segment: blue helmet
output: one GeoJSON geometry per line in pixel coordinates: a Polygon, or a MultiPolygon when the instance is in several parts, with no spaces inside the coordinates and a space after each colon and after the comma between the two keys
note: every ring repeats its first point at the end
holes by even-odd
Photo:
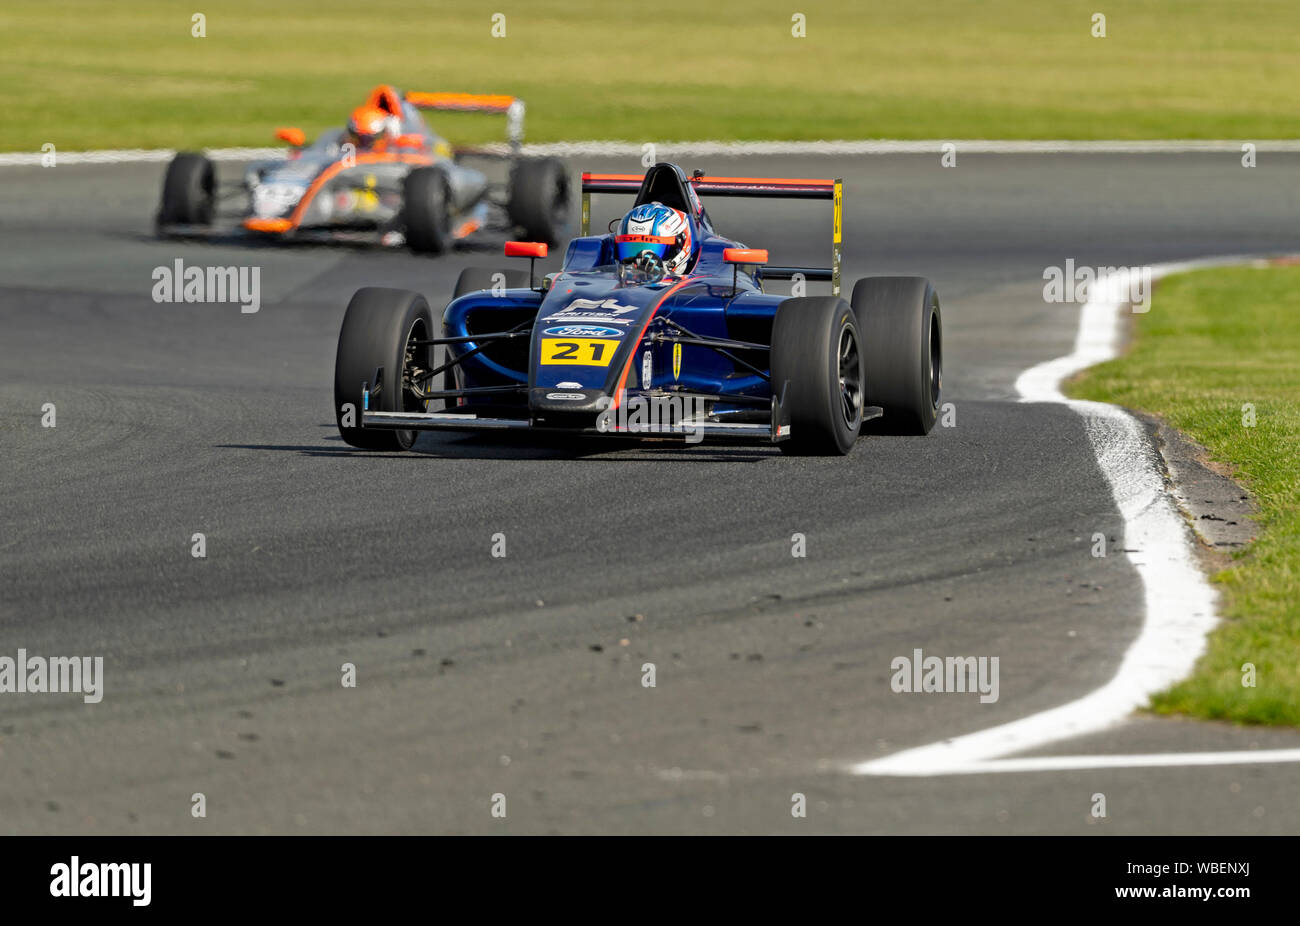
{"type": "Polygon", "coordinates": [[[664,266],[668,274],[682,274],[690,264],[695,248],[689,217],[683,212],[656,202],[636,206],[620,220],[615,237],[616,255],[619,263],[635,259],[647,251],[653,254],[664,266]]]}

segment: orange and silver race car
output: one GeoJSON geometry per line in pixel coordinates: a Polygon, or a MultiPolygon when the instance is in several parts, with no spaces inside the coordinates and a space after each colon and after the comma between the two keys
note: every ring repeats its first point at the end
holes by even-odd
{"type": "Polygon", "coordinates": [[[420,253],[439,253],[481,230],[490,229],[557,244],[568,233],[572,198],[568,175],[558,159],[521,157],[524,103],[506,95],[402,92],[382,84],[355,110],[346,127],[326,132],[309,146],[301,129],[281,127],[275,135],[290,146],[287,158],[253,163],[246,168],[242,183],[225,192],[219,187],[213,162],[201,153],[179,152],[167,167],[157,219],[158,232],[166,236],[188,236],[237,231],[274,239],[371,241],[390,246],[407,246],[420,253]],[[420,110],[498,113],[506,115],[508,147],[505,153],[485,149],[455,148],[429,128],[420,110]],[[464,161],[475,157],[502,157],[511,163],[507,181],[494,183],[464,161]],[[235,200],[242,204],[239,212],[218,216],[218,204],[235,200]],[[221,220],[234,218],[239,224],[221,230],[221,220]]]}

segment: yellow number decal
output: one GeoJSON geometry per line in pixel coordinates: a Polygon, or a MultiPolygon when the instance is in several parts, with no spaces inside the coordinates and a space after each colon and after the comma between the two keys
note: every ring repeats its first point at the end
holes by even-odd
{"type": "Polygon", "coordinates": [[[608,366],[611,362],[620,341],[611,339],[571,338],[573,339],[556,338],[542,340],[540,363],[544,365],[575,365],[608,366]]]}

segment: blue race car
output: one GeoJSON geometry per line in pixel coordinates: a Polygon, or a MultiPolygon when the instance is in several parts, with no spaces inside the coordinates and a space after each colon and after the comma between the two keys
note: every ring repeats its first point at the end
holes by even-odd
{"type": "MultiPolygon", "coordinates": [[[[708,437],[762,439],[796,454],[845,454],[851,450],[865,420],[880,417],[892,433],[927,434],[936,421],[940,403],[942,357],[941,306],[931,282],[921,277],[871,277],[858,280],[848,301],[840,297],[841,181],[689,176],[677,165],[660,162],[641,175],[582,175],[582,236],[570,241],[561,270],[537,282],[532,271],[465,269],[439,324],[420,293],[373,287],[357,290],[347,309],[338,341],[334,395],[339,434],[353,447],[376,450],[410,449],[421,429],[520,429],[699,440],[708,437]],[[770,266],[767,253],[717,235],[700,195],[830,200],[834,204],[830,268],[770,266]],[[607,235],[589,235],[592,193],[635,193],[633,207],[607,235]],[[832,295],[791,297],[763,292],[772,279],[829,281],[832,295]]],[[[545,258],[545,243],[508,242],[506,256],[545,258]]]]}

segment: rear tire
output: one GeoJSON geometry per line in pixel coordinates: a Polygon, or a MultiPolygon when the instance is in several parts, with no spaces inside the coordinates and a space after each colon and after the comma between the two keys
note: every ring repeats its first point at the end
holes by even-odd
{"type": "Polygon", "coordinates": [[[347,444],[361,449],[390,451],[409,450],[416,440],[417,432],[412,430],[362,429],[361,389],[364,382],[373,388],[375,368],[383,368],[382,384],[378,396],[372,396],[372,409],[384,411],[426,411],[427,403],[401,387],[408,354],[415,366],[430,370],[431,349],[427,347],[408,348],[408,341],[435,337],[432,316],[425,298],[415,292],[368,286],[357,291],[348,305],[339,336],[334,379],[334,406],[339,433],[347,444]],[[345,424],[346,405],[351,405],[351,425],[345,424]]]}
{"type": "Polygon", "coordinates": [[[414,253],[439,254],[447,250],[451,243],[450,218],[450,193],[446,173],[435,167],[417,167],[409,172],[404,181],[404,208],[407,244],[414,253]]]}
{"type": "Polygon", "coordinates": [[[520,228],[525,239],[555,245],[561,242],[567,229],[571,208],[571,200],[569,179],[563,164],[555,158],[517,160],[510,173],[510,196],[507,209],[511,222],[520,228]]]}
{"type": "Polygon", "coordinates": [[[884,428],[897,434],[927,435],[936,422],[940,405],[942,380],[942,318],[938,297],[930,281],[921,277],[877,277],[858,280],[852,294],[852,306],[863,334],[865,377],[865,402],[884,408],[884,428]]]}
{"type": "Polygon", "coordinates": [[[850,306],[838,297],[787,298],[777,309],[772,328],[771,353],[772,388],[776,392],[785,387],[784,406],[790,413],[791,437],[777,445],[787,453],[825,455],[848,454],[858,436],[862,418],[862,353],[856,318],[850,306]]]}
{"type": "Polygon", "coordinates": [[[196,153],[178,153],[169,164],[164,178],[158,222],[163,225],[210,225],[214,217],[216,184],[213,164],[206,156],[196,153]]]}
{"type": "Polygon", "coordinates": [[[461,273],[456,284],[452,299],[459,298],[467,293],[492,289],[497,282],[495,278],[499,275],[503,278],[505,288],[526,288],[530,285],[528,272],[515,269],[509,270],[499,270],[484,268],[465,268],[461,273]]]}

